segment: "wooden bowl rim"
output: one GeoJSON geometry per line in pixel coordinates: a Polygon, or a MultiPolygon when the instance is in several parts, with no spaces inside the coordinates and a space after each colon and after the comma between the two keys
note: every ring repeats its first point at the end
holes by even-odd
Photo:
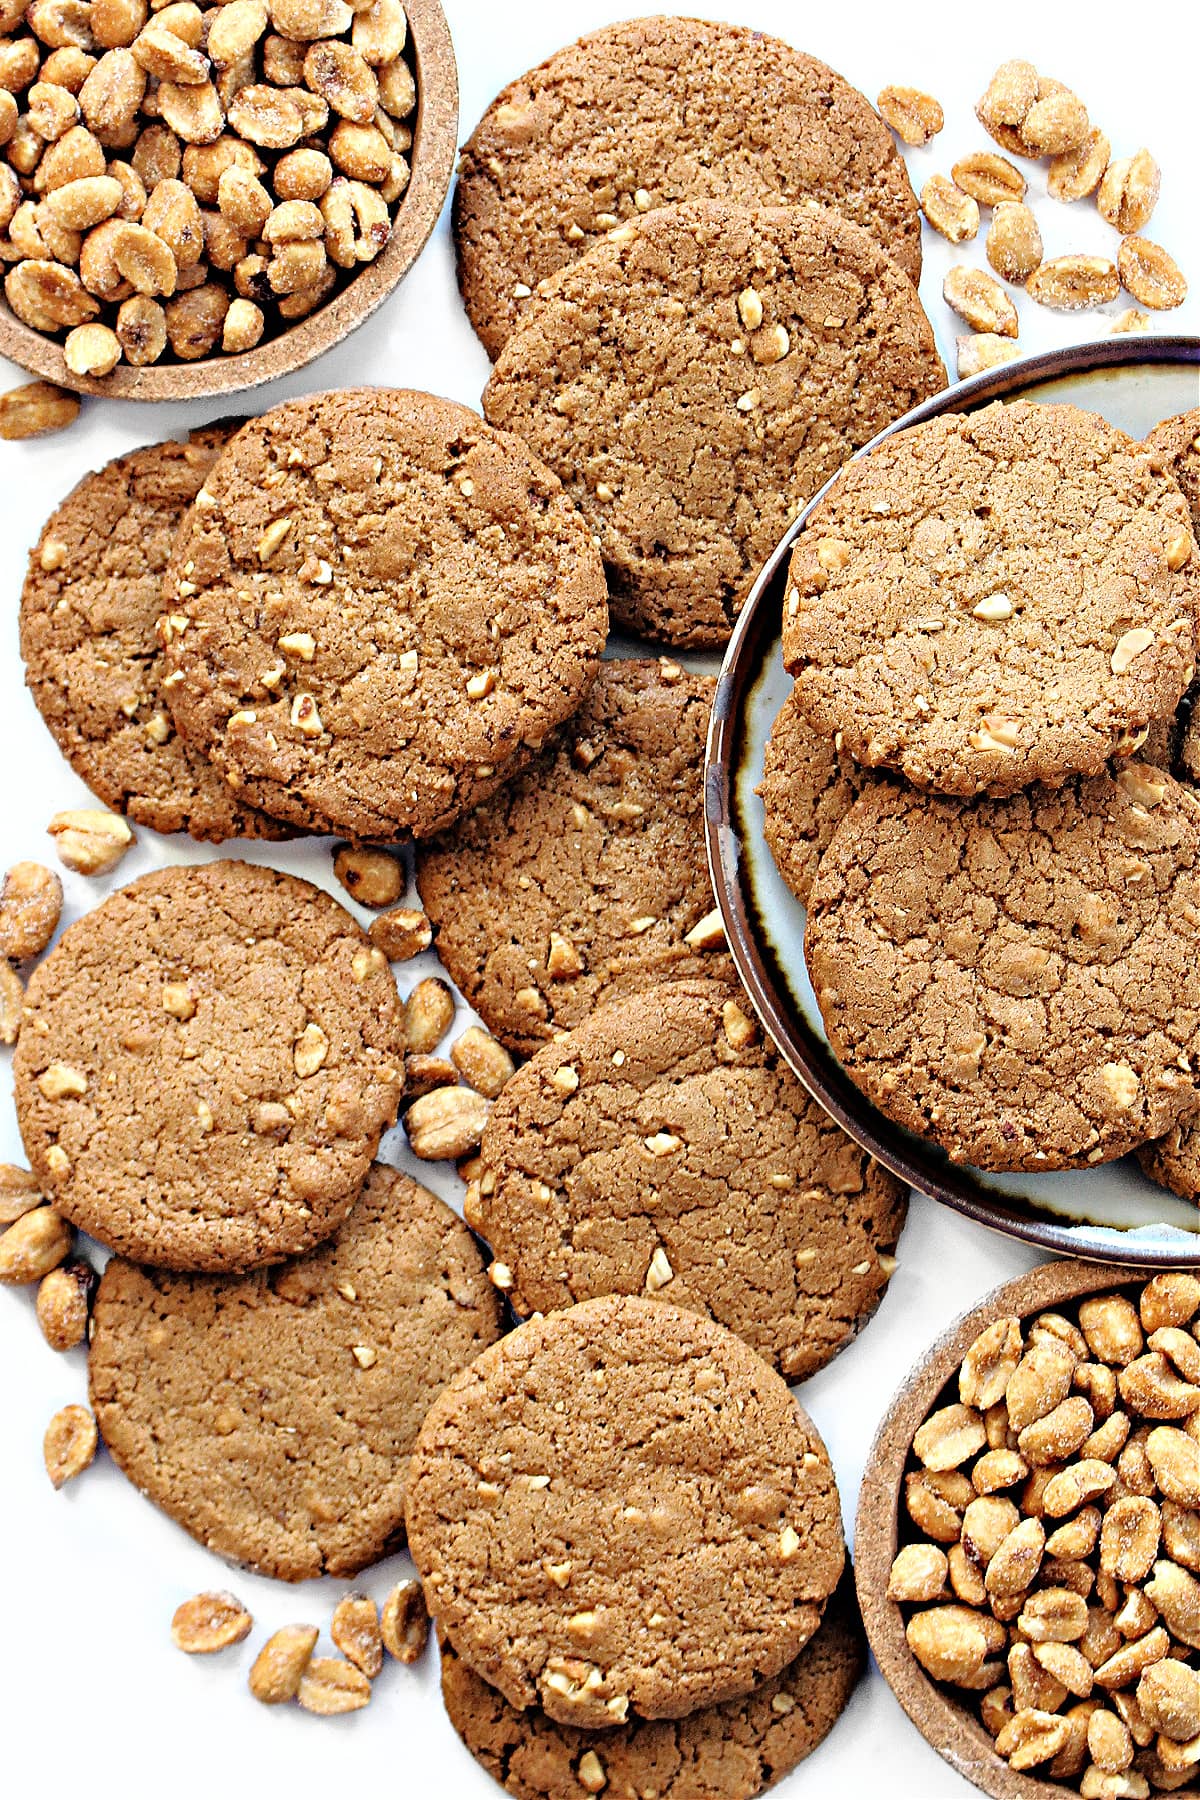
{"type": "Polygon", "coordinates": [[[1144,1286],[1150,1275],[1122,1265],[1053,1260],[997,1288],[949,1326],[928,1349],[899,1388],[879,1426],[868,1457],[856,1515],[854,1549],[855,1584],[870,1647],[885,1678],[907,1715],[933,1749],[965,1778],[996,1800],[1044,1800],[1056,1794],[1078,1800],[1078,1788],[1016,1772],[996,1753],[984,1726],[927,1675],[908,1648],[900,1606],[886,1598],[888,1576],[896,1551],[901,1486],[913,1438],[972,1342],[993,1321],[1010,1313],[1022,1319],[1089,1294],[1144,1286]]]}
{"type": "Polygon", "coordinates": [[[417,109],[410,182],[397,211],[388,245],[375,261],[365,266],[332,300],[260,346],[239,355],[216,354],[191,362],[160,363],[137,369],[121,363],[105,378],[76,377],[66,366],[61,343],[25,325],[13,315],[0,289],[0,353],[36,376],[78,393],[141,401],[193,400],[246,390],[299,370],[346,338],[388,297],[412,267],[432,232],[448,193],[457,149],[458,82],[455,52],[440,0],[405,0],[417,87],[417,109]]]}

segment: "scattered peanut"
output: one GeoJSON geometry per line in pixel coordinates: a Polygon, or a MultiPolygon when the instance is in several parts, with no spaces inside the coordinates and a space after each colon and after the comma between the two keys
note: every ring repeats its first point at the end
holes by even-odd
{"type": "Polygon", "coordinates": [[[60,1409],[51,1420],[44,1435],[43,1450],[46,1471],[56,1491],[79,1475],[93,1461],[98,1443],[97,1427],[91,1412],[81,1405],[73,1404],[60,1409]]]}
{"type": "Polygon", "coordinates": [[[345,1596],[335,1607],[331,1625],[332,1641],[348,1660],[371,1680],[381,1671],[383,1660],[383,1646],[378,1609],[368,1595],[356,1592],[345,1596]]]}
{"type": "Polygon", "coordinates": [[[218,1652],[243,1640],[252,1628],[253,1620],[236,1596],[228,1592],[205,1592],[196,1595],[180,1604],[172,1617],[171,1634],[175,1646],[189,1654],[210,1654],[218,1652]]]}
{"type": "Polygon", "coordinates": [[[64,866],[78,873],[93,876],[112,872],[134,841],[134,833],[126,821],[118,815],[99,809],[78,809],[57,813],[51,821],[47,831],[55,840],[58,855],[64,866]]]}
{"type": "Polygon", "coordinates": [[[294,1625],[278,1629],[265,1643],[252,1666],[248,1680],[250,1691],[257,1700],[266,1705],[276,1705],[295,1699],[319,1636],[317,1627],[294,1625]]]}
{"type": "Polygon", "coordinates": [[[405,1664],[413,1664],[422,1656],[428,1639],[429,1619],[420,1582],[408,1581],[396,1585],[385,1599],[381,1614],[381,1631],[384,1647],[391,1657],[405,1664]]]}

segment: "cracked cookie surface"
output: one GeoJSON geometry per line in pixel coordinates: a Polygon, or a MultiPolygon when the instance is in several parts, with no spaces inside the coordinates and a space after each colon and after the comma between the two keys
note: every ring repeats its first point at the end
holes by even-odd
{"type": "Polygon", "coordinates": [[[825,1447],[779,1377],[736,1337],[707,1320],[657,1300],[610,1296],[528,1322],[478,1358],[434,1401],[412,1453],[407,1498],[408,1540],[431,1610],[464,1660],[519,1709],[536,1704],[559,1723],[606,1730],[634,1715],[671,1718],[745,1694],[783,1669],[812,1637],[845,1562],[837,1491],[825,1447]]]}
{"type": "Polygon", "coordinates": [[[163,589],[171,704],[178,728],[232,779],[237,793],[297,825],[386,840],[440,829],[495,789],[577,707],[591,680],[608,630],[603,568],[587,530],[559,484],[523,444],[450,401],[406,391],[361,388],[289,401],[246,425],[209,475],[179,538],[163,589]]]}
{"type": "Polygon", "coordinates": [[[161,683],[167,672],[158,635],[162,579],[180,522],[222,449],[239,427],[233,423],[197,431],[185,442],[170,441],[135,451],[84,477],[48,520],[32,553],[21,599],[21,647],[27,682],[43,718],[73,768],[106,805],[153,829],[217,841],[231,837],[281,839],[291,835],[286,827],[238,800],[220,772],[176,733],[161,683]]]}
{"type": "MultiPolygon", "coordinates": [[[[1200,534],[1200,406],[1160,423],[1146,438],[1146,445],[1178,484],[1189,506],[1195,534],[1200,534]]],[[[1177,754],[1179,768],[1186,779],[1200,784],[1200,722],[1196,714],[1197,693],[1194,686],[1189,692],[1177,754]]]]}
{"type": "Polygon", "coordinates": [[[507,1296],[519,1315],[552,1311],[598,1295],[647,1292],[713,1319],[733,1331],[792,1382],[810,1375],[842,1350],[876,1309],[889,1279],[879,1256],[893,1251],[907,1210],[904,1188],[829,1120],[763,1037],[742,994],[729,983],[690,981],[642,989],[610,1002],[519,1069],[498,1098],[483,1136],[478,1228],[514,1279],[507,1296]]]}
{"type": "Polygon", "coordinates": [[[893,139],[863,95],[824,65],[765,34],[726,24],[661,16],[615,24],[568,46],[506,88],[492,103],[462,150],[453,212],[460,286],[473,325],[493,358],[527,313],[530,290],[620,222],[679,200],[722,199],[745,205],[825,203],[870,232],[915,282],[921,269],[920,221],[910,181],[893,139]]]}
{"type": "Polygon", "coordinates": [[[1193,974],[1200,951],[1200,801],[1162,770],[1133,762],[1117,772],[999,800],[954,801],[885,782],[866,788],[835,834],[810,894],[804,953],[832,1048],[850,1077],[889,1119],[940,1144],[953,1159],[993,1170],[1050,1170],[1108,1161],[1164,1132],[1196,1109],[1200,1061],[1200,1005],[1193,974]]]}
{"type": "Polygon", "coordinates": [[[123,1255],[163,1268],[242,1270],[297,1254],[330,1235],[354,1204],[383,1130],[394,1121],[403,1084],[403,1016],[389,964],[343,907],[306,881],[237,861],[169,868],[137,879],[69,927],[27,985],[30,1016],[14,1056],[15,1100],[23,1143],[47,1198],[71,1221],[123,1255]]]}
{"type": "Polygon", "coordinates": [[[1097,416],[1065,405],[1019,401],[937,418],[897,434],[848,468],[807,522],[792,554],[784,612],[783,655],[809,723],[866,766],[896,768],[919,787],[961,795],[1013,792],[1035,780],[1054,784],[1072,773],[1095,774],[1151,720],[1170,718],[1190,679],[1200,598],[1200,566],[1183,497],[1154,455],[1097,416]]]}
{"type": "Polygon", "coordinates": [[[684,941],[714,908],[703,840],[702,768],[714,680],[667,661],[606,660],[583,707],[529,770],[435,843],[418,848],[415,875],[422,902],[435,926],[437,953],[465,997],[504,1044],[523,1054],[585,1018],[602,996],[657,980],[725,973],[730,967],[725,947],[700,949],[684,941]]]}
{"type": "Polygon", "coordinates": [[[620,1795],[656,1794],[659,1800],[750,1800],[792,1770],[825,1739],[844,1709],[866,1666],[865,1639],[846,1581],[829,1602],[817,1632],[792,1664],[744,1698],[701,1710],[679,1721],[635,1721],[598,1735],[553,1722],[538,1710],[517,1711],[494,1689],[471,1672],[447,1641],[441,1645],[441,1688],[448,1716],[464,1743],[489,1774],[517,1800],[578,1800],[586,1774],[591,1790],[620,1795]]]}
{"type": "Polygon", "coordinates": [[[328,1244],[278,1267],[232,1278],[170,1274],[111,1259],[99,1286],[89,1358],[91,1399],[106,1446],[129,1479],[194,1537],[218,1554],[277,1578],[299,1580],[325,1574],[348,1577],[382,1557],[402,1536],[407,1459],[426,1409],[445,1383],[500,1334],[500,1306],[472,1236],[450,1208],[400,1172],[376,1164],[352,1213],[328,1244]]]}
{"type": "Polygon", "coordinates": [[[548,280],[502,353],[484,393],[484,413],[494,423],[522,434],[563,480],[598,540],[608,573],[613,617],[636,632],[679,646],[723,643],[760,568],[803,503],[882,427],[946,384],[931,328],[910,280],[860,227],[821,207],[743,209],[721,202],[700,200],[633,219],[548,280]]]}
{"type": "Polygon", "coordinates": [[[836,751],[832,738],[820,734],[809,725],[793,689],[775,717],[764,751],[763,779],[756,790],[763,804],[765,841],[786,884],[802,903],[806,903],[820,860],[835,830],[872,774],[836,751]]]}

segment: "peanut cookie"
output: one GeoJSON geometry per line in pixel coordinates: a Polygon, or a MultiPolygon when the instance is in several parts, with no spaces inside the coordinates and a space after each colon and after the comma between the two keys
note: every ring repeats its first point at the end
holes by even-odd
{"type": "Polygon", "coordinates": [[[496,1690],[472,1673],[446,1640],[441,1645],[441,1692],[451,1722],[480,1765],[517,1800],[578,1800],[582,1792],[637,1796],[653,1793],[660,1800],[751,1800],[810,1755],[829,1733],[846,1706],[866,1666],[865,1641],[852,1594],[845,1580],[828,1604],[818,1630],[791,1665],[744,1698],[703,1709],[677,1721],[634,1721],[603,1733],[588,1733],[554,1722],[539,1710],[515,1711],[496,1690]]]}
{"type": "Polygon", "coordinates": [[[525,315],[530,290],[620,222],[675,201],[710,198],[751,205],[821,201],[867,229],[916,282],[921,264],[919,215],[907,172],[892,138],[864,97],[825,65],[764,34],[732,25],[657,16],[608,26],[559,52],[501,92],[463,148],[453,216],[460,284],[470,320],[493,358],[525,315]]]}
{"type": "Polygon", "coordinates": [[[241,795],[301,826],[315,822],[357,838],[424,835],[447,824],[495,789],[578,705],[594,674],[608,625],[603,571],[587,530],[557,481],[521,444],[455,403],[412,392],[363,388],[289,401],[246,425],[208,476],[179,539],[164,585],[171,705],[182,735],[211,755],[241,795]]]}
{"type": "MultiPolygon", "coordinates": [[[[1195,533],[1200,533],[1200,406],[1159,424],[1145,439],[1147,446],[1160,460],[1166,472],[1176,480],[1188,503],[1195,533]]],[[[1196,716],[1196,694],[1193,689],[1183,710],[1183,721],[1177,753],[1180,770],[1187,779],[1200,783],[1200,721],[1196,716]]]]}
{"type": "Polygon", "coordinates": [[[1183,1121],[1174,1126],[1166,1135],[1138,1148],[1137,1157],[1143,1171],[1150,1179],[1186,1199],[1200,1202],[1200,1131],[1194,1123],[1183,1121]]]}
{"type": "Polygon", "coordinates": [[[289,829],[239,801],[221,774],[175,733],[162,685],[165,669],[158,634],[162,578],[180,522],[236,424],[194,432],[188,441],[147,446],[85,477],[49,518],[32,553],[22,595],[20,635],[28,685],[48,727],[77,774],[106,805],[151,828],[216,841],[229,837],[285,839],[289,829]]]}
{"type": "Polygon", "coordinates": [[[747,210],[723,202],[699,201],[650,213],[624,225],[547,281],[502,353],[483,396],[488,419],[523,435],[562,479],[596,535],[608,570],[613,616],[631,629],[680,646],[723,643],[756,575],[792,517],[854,451],[920,400],[946,386],[933,335],[912,284],[865,230],[817,206],[747,210]]]}
{"type": "Polygon", "coordinates": [[[1132,762],[1117,772],[999,800],[954,801],[888,782],[866,787],[834,835],[810,893],[805,949],[809,973],[833,1051],[868,1098],[892,1120],[940,1144],[953,1159],[993,1170],[1047,1170],[1106,1162],[1163,1133],[1196,1109],[1200,1076],[1200,1000],[1193,977],[1200,950],[1200,800],[1163,770],[1132,762]]]}
{"type": "Polygon", "coordinates": [[[1070,406],[1019,401],[937,418],[897,434],[847,469],[807,522],[792,555],[784,620],[784,656],[809,723],[867,766],[898,768],[917,786],[960,795],[1009,794],[1035,780],[1055,784],[1073,772],[1095,774],[1152,720],[1171,716],[1190,679],[1200,588],[1200,566],[1183,497],[1154,455],[1097,416],[1070,406]]]}
{"type": "Polygon", "coordinates": [[[472,1236],[447,1206],[401,1173],[376,1164],[352,1213],[327,1245],[276,1268],[233,1277],[173,1275],[111,1259],[99,1287],[89,1359],[91,1397],[100,1430],[114,1459],[133,1483],[211,1551],[279,1579],[300,1580],[324,1573],[349,1577],[381,1557],[402,1536],[407,1458],[426,1409],[447,1381],[500,1335],[500,1309],[472,1236]]]}
{"type": "Polygon", "coordinates": [[[455,1378],[433,1404],[412,1450],[407,1495],[408,1546],[423,1580],[427,1603],[465,1662],[521,1710],[537,1704],[557,1723],[608,1730],[630,1717],[673,1718],[743,1695],[781,1671],[809,1641],[842,1571],[844,1555],[837,1491],[825,1447],[781,1380],[737,1337],[691,1312],[637,1297],[606,1297],[526,1323],[455,1378]]]}
{"type": "Polygon", "coordinates": [[[714,681],[667,661],[605,661],[582,709],[529,771],[435,844],[418,850],[416,876],[421,899],[435,927],[437,952],[463,994],[501,1041],[524,1055],[585,1018],[602,996],[665,979],[726,973],[730,966],[719,932],[714,945],[686,942],[714,907],[702,836],[702,766],[714,681]]]}
{"type": "Polygon", "coordinates": [[[829,1120],[762,1035],[738,991],[722,982],[692,981],[642,989],[610,1002],[538,1054],[510,1079],[492,1111],[483,1139],[478,1228],[513,1279],[507,1296],[518,1313],[549,1312],[601,1294],[645,1292],[707,1316],[732,1330],[791,1381],[813,1374],[846,1345],[879,1305],[906,1208],[905,1190],[829,1120]]]}
{"type": "Polygon", "coordinates": [[[310,883],[268,869],[223,861],[150,873],[117,892],[70,927],[28,982],[29,1018],[14,1059],[16,1112],[29,1159],[47,1197],[71,1221],[126,1257],[167,1268],[230,1271],[278,1261],[328,1238],[354,1205],[383,1129],[394,1121],[403,1082],[402,1012],[389,964],[342,907],[310,883]]]}
{"type": "Polygon", "coordinates": [[[757,790],[764,808],[764,837],[785,883],[802,903],[806,903],[821,858],[835,830],[871,776],[844,754],[839,754],[832,739],[816,732],[808,723],[793,691],[777,714],[765,747],[763,779],[757,790]]]}

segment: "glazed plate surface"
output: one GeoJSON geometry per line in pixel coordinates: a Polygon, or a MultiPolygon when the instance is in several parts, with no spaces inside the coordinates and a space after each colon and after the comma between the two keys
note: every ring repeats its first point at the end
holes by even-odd
{"type": "MultiPolygon", "coordinates": [[[[710,731],[706,775],[706,827],[713,880],[736,963],[764,1023],[807,1088],[855,1138],[911,1185],[984,1224],[1052,1251],[1088,1259],[1160,1266],[1200,1264],[1200,1210],[1146,1180],[1133,1157],[1084,1172],[1004,1176],[952,1164],[937,1148],[892,1124],[865,1100],[829,1051],[802,953],[805,911],[780,878],[763,835],[763,807],[755,791],[762,778],[764,749],[773,721],[793,685],[782,664],[780,630],[786,571],[792,545],[815,499],[790,529],[764,569],[741,615],[722,668],[710,731]]],[[[1023,361],[957,385],[897,423],[893,429],[945,412],[969,411],[999,398],[1066,402],[1094,411],[1139,438],[1162,419],[1200,405],[1200,338],[1107,339],[1023,361]]]]}

